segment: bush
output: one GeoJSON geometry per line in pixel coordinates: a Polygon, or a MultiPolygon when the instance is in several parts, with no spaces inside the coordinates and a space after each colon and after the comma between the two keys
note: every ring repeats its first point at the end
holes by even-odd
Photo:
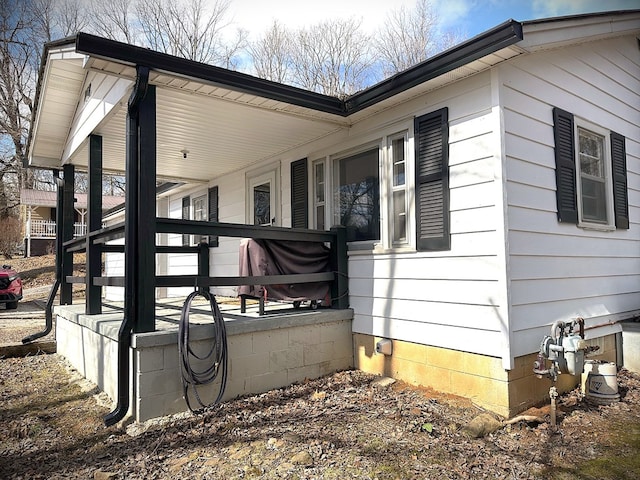
{"type": "Polygon", "coordinates": [[[22,242],[22,226],[19,218],[15,216],[9,216],[0,218],[0,254],[3,254],[7,258],[11,258],[14,253],[18,250],[22,242]]]}

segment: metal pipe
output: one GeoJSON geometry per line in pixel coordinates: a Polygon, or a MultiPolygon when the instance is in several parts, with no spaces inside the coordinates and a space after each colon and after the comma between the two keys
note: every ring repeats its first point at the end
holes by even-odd
{"type": "Polygon", "coordinates": [[[135,321],[136,303],[137,305],[136,285],[139,280],[133,264],[137,255],[138,245],[137,225],[138,221],[138,199],[139,153],[138,120],[139,106],[146,94],[149,78],[149,67],[137,66],[137,72],[136,83],[128,101],[127,130],[126,181],[125,222],[125,305],[124,318],[118,333],[118,358],[117,405],[115,409],[104,417],[105,426],[111,426],[123,419],[129,408],[129,351],[131,344],[131,335],[135,321]]]}
{"type": "Polygon", "coordinates": [[[57,186],[56,207],[56,231],[57,233],[55,241],[56,254],[55,263],[55,281],[50,291],[45,310],[45,328],[41,331],[23,338],[21,343],[25,344],[30,343],[49,334],[52,330],[53,326],[53,304],[62,280],[63,274],[62,265],[63,243],[61,223],[62,225],[62,210],[64,190],[64,180],[59,177],[59,170],[53,170],[52,173],[57,186]]]}
{"type": "Polygon", "coordinates": [[[557,429],[556,418],[557,413],[556,408],[556,398],[558,397],[558,393],[556,387],[552,386],[549,391],[550,401],[551,399],[550,412],[550,418],[552,430],[554,433],[557,429]]]}

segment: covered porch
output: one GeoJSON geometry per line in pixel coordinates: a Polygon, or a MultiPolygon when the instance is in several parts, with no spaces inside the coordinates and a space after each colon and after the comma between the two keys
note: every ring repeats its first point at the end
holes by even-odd
{"type": "MultiPolygon", "coordinates": [[[[177,349],[176,303],[158,301],[158,290],[181,287],[205,293],[225,286],[330,283],[329,308],[274,310],[268,303],[264,315],[242,312],[223,310],[224,323],[228,325],[229,373],[225,398],[262,391],[353,366],[351,327],[353,312],[349,309],[346,230],[338,226],[328,231],[309,230],[307,192],[297,189],[287,166],[301,146],[346,128],[339,100],[93,36],[80,34],[73,38],[47,44],[39,80],[34,124],[29,139],[29,165],[53,170],[57,181],[56,236],[57,280],[48,299],[46,329],[23,340],[28,343],[51,331],[55,309],[58,350],[84,375],[98,384],[118,405],[104,420],[110,426],[129,415],[139,421],[186,409],[181,393],[177,349]],[[245,183],[246,208],[240,215],[222,214],[217,195],[208,197],[207,213],[173,218],[157,206],[158,195],[166,185],[216,187],[217,179],[231,172],[260,168],[265,164],[277,166],[270,193],[268,214],[258,214],[254,185],[245,183]],[[228,263],[220,270],[216,249],[227,239],[237,242],[242,237],[262,241],[308,242],[328,246],[328,268],[314,273],[283,272],[279,275],[238,276],[239,266],[228,263]],[[125,221],[103,227],[102,172],[123,172],[126,177],[125,221]],[[86,234],[74,239],[74,174],[76,168],[88,171],[86,234]],[[197,272],[173,275],[158,267],[158,255],[194,256],[197,272]],[[121,254],[124,258],[124,271],[117,275],[102,269],[104,254],[121,254]],[[73,254],[86,252],[86,277],[73,277],[73,254]],[[103,288],[122,288],[124,301],[118,305],[105,301],[103,288]],[[86,285],[85,303],[73,305],[72,287],[75,282],[86,285]],[[59,289],[60,306],[52,305],[59,289]]],[[[210,314],[192,314],[194,349],[212,339],[210,314]]],[[[205,387],[203,401],[211,400],[209,392],[216,386],[205,387]]]]}

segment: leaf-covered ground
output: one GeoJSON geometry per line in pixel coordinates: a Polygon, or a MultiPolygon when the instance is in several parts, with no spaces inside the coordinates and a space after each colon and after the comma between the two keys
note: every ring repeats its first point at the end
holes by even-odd
{"type": "Polygon", "coordinates": [[[581,400],[576,391],[560,398],[562,409],[559,434],[551,432],[548,423],[516,423],[480,439],[472,439],[463,433],[463,427],[481,411],[468,401],[399,383],[378,387],[375,377],[356,371],[347,371],[255,396],[237,399],[212,409],[202,416],[183,415],[137,428],[105,428],[101,417],[109,411],[57,354],[0,360],[0,479],[112,478],[125,479],[220,479],[241,478],[286,479],[456,479],[469,478],[538,479],[640,479],[640,377],[623,370],[618,374],[622,401],[606,406],[592,406],[581,400]]]}
{"type": "MultiPolygon", "coordinates": [[[[212,409],[202,416],[182,415],[136,427],[105,428],[101,419],[111,408],[89,383],[82,380],[59,355],[39,355],[22,358],[0,358],[0,479],[232,479],[236,478],[291,479],[464,479],[624,480],[640,479],[640,376],[623,370],[618,374],[621,401],[607,406],[589,405],[576,391],[560,397],[559,432],[554,434],[549,427],[548,407],[528,412],[543,418],[543,423],[518,422],[479,439],[469,438],[462,429],[483,412],[466,399],[445,395],[397,382],[389,386],[378,385],[378,378],[356,371],[347,371],[255,396],[237,399],[212,409]]],[[[32,333],[40,328],[41,317],[32,320],[39,325],[24,325],[34,301],[45,299],[53,276],[53,256],[10,261],[24,274],[25,298],[14,315],[26,317],[19,321],[0,321],[0,343],[21,339],[25,329],[32,333]]]]}

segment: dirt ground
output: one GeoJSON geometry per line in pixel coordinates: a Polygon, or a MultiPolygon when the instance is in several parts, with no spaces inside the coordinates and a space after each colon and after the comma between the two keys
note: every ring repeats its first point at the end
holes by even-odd
{"type": "Polygon", "coordinates": [[[106,428],[101,420],[114,406],[90,384],[79,377],[58,354],[0,359],[0,479],[66,479],[70,478],[119,479],[229,479],[233,478],[290,479],[501,479],[601,480],[640,479],[640,376],[621,369],[618,376],[621,401],[601,406],[589,404],[577,389],[559,398],[558,432],[550,428],[548,406],[525,412],[540,419],[505,425],[484,437],[472,438],[465,430],[474,419],[484,412],[468,400],[397,382],[387,386],[376,377],[356,371],[347,371],[254,396],[239,398],[207,410],[203,415],[180,415],[145,424],[106,428]]]}

